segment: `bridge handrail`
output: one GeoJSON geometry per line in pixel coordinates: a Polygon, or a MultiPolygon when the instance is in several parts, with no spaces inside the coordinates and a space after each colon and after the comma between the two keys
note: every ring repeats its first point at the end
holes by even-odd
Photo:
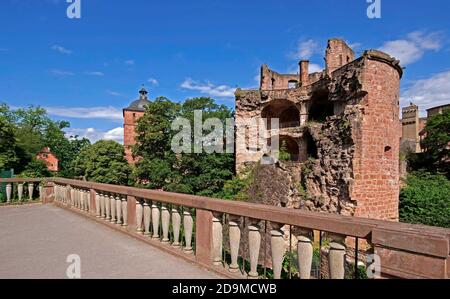
{"type": "MultiPolygon", "coordinates": [[[[85,189],[93,194],[97,193],[116,194],[143,200],[148,200],[171,205],[188,207],[210,212],[242,217],[255,220],[261,220],[299,228],[318,231],[348,237],[365,240],[381,252],[388,250],[399,252],[398,259],[405,258],[401,256],[414,255],[420,256],[419,260],[425,263],[426,257],[447,261],[447,269],[450,268],[450,229],[403,223],[331,214],[306,211],[246,202],[224,200],[192,195],[182,194],[153,190],[68,179],[58,178],[26,179],[15,178],[11,179],[0,179],[0,183],[28,183],[44,182],[64,187],[85,189]]],[[[405,274],[400,271],[396,276],[426,277],[425,273],[405,274]]],[[[394,276],[397,270],[391,269],[385,272],[394,276]]]]}

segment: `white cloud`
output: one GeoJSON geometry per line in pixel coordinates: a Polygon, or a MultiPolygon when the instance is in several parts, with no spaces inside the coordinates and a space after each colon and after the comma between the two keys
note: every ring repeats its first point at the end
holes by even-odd
{"type": "Polygon", "coordinates": [[[120,93],[115,91],[107,90],[107,93],[112,96],[119,97],[124,96],[120,93]]]}
{"type": "Polygon", "coordinates": [[[101,131],[94,128],[84,128],[86,129],[75,128],[66,130],[66,137],[74,136],[78,136],[81,138],[87,138],[93,143],[100,140],[112,140],[117,142],[123,144],[123,140],[124,130],[122,127],[120,127],[107,131],[101,131]]]}
{"type": "Polygon", "coordinates": [[[118,109],[114,107],[46,107],[47,112],[51,115],[63,117],[83,119],[105,119],[117,121],[122,121],[123,117],[122,110],[118,109]]]}
{"type": "Polygon", "coordinates": [[[348,46],[354,51],[355,51],[361,47],[362,45],[361,43],[357,42],[353,43],[349,43],[348,46]]]}
{"type": "MultiPolygon", "coordinates": [[[[310,63],[309,66],[309,72],[310,74],[316,72],[320,72],[324,69],[318,64],[310,63]]],[[[299,66],[298,64],[294,64],[290,66],[286,72],[289,74],[298,74],[299,72],[299,66]]]]}
{"type": "Polygon", "coordinates": [[[124,63],[127,65],[135,65],[135,61],[133,60],[126,60],[124,63]]]}
{"type": "Polygon", "coordinates": [[[442,38],[441,34],[437,32],[425,34],[425,33],[420,31],[416,31],[408,34],[406,38],[402,39],[394,40],[385,42],[380,48],[380,50],[389,54],[400,60],[402,65],[407,65],[415,62],[421,59],[426,51],[432,50],[437,51],[442,48],[442,38]]]}
{"type": "Polygon", "coordinates": [[[297,59],[295,60],[302,59],[308,59],[312,57],[315,54],[320,51],[320,48],[317,42],[311,39],[304,41],[300,41],[298,44],[296,51],[292,53],[289,55],[291,59],[297,59]]]}
{"type": "Polygon", "coordinates": [[[231,87],[226,85],[215,85],[209,82],[202,83],[195,81],[190,78],[187,78],[180,86],[185,89],[197,91],[204,94],[215,97],[234,97],[234,95],[236,88],[231,87]]]}
{"type": "Polygon", "coordinates": [[[63,46],[58,45],[54,45],[50,48],[53,50],[59,52],[59,53],[68,55],[72,54],[72,51],[63,47],[63,46]]]}
{"type": "Polygon", "coordinates": [[[116,128],[106,132],[104,135],[103,139],[108,140],[112,140],[116,141],[120,143],[123,143],[124,134],[124,130],[123,127],[119,127],[117,128],[116,128]]]}
{"type": "Polygon", "coordinates": [[[95,76],[104,76],[104,73],[99,71],[86,71],[85,73],[86,75],[95,76]]]}
{"type": "Polygon", "coordinates": [[[313,64],[313,63],[309,65],[309,73],[320,72],[324,69],[319,65],[317,64],[313,64]]]}
{"type": "Polygon", "coordinates": [[[76,75],[72,72],[70,71],[55,69],[51,69],[53,70],[50,70],[50,72],[52,75],[60,77],[71,76],[76,75]]]}
{"type": "Polygon", "coordinates": [[[402,92],[401,101],[401,107],[407,106],[411,102],[419,106],[423,115],[426,109],[450,103],[450,71],[447,71],[436,74],[429,78],[415,81],[407,88],[402,92]]]}
{"type": "Polygon", "coordinates": [[[157,80],[154,78],[150,78],[146,81],[148,82],[152,85],[154,86],[158,86],[159,84],[158,80],[157,80]]]}

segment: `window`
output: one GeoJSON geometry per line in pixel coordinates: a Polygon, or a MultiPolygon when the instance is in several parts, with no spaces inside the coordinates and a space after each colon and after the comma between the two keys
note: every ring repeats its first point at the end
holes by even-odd
{"type": "Polygon", "coordinates": [[[288,82],[288,88],[290,89],[297,88],[298,84],[298,81],[292,80],[288,82]]]}

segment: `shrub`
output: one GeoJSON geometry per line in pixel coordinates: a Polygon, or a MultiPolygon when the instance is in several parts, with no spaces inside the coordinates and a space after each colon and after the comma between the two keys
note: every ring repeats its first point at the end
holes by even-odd
{"type": "Polygon", "coordinates": [[[406,180],[406,186],[400,191],[400,220],[403,222],[420,224],[450,228],[450,181],[444,175],[438,174],[432,174],[421,171],[411,173],[406,180]]]}

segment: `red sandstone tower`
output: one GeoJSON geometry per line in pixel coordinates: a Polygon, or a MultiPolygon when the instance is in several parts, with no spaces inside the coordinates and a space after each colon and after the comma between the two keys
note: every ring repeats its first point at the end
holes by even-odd
{"type": "Polygon", "coordinates": [[[129,164],[133,164],[137,161],[133,156],[131,147],[136,144],[136,134],[135,130],[138,119],[144,115],[145,109],[145,105],[148,105],[150,102],[147,97],[148,92],[143,86],[142,89],[139,91],[140,97],[139,99],[132,102],[128,107],[123,109],[124,123],[124,135],[125,157],[129,164]]]}

